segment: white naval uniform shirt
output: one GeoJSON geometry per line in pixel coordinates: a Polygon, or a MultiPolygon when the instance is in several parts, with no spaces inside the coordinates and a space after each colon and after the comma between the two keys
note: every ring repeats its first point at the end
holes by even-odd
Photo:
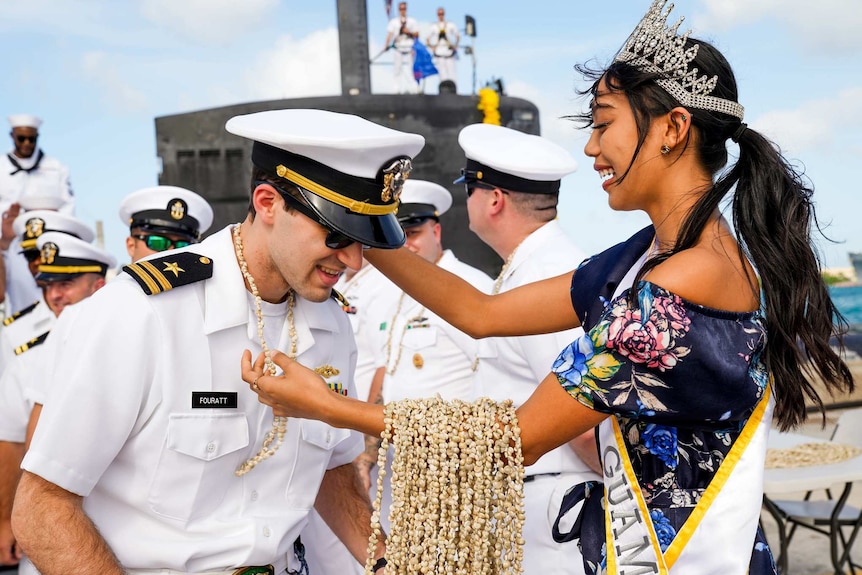
{"type": "MultiPolygon", "coordinates": [[[[235,469],[259,451],[265,434],[271,429],[272,414],[240,378],[240,359],[243,348],[258,355],[257,325],[234,253],[228,227],[196,245],[183,249],[212,259],[213,277],[148,297],[126,273],[80,304],[80,309],[58,342],[56,375],[23,468],[83,497],[85,510],[125,568],[199,572],[273,563],[283,569],[286,556],[292,562],[292,547],[314,503],[324,471],[350,462],[362,451],[361,435],[313,421],[290,418],[283,444],[277,452],[243,477],[235,477],[235,469]],[[237,393],[237,409],[191,408],[192,391],[237,393]]],[[[348,320],[336,302],[313,303],[298,297],[294,311],[300,363],[312,367],[328,365],[341,371],[337,377],[353,395],[352,374],[356,353],[348,320]]],[[[287,351],[290,342],[286,321],[280,342],[271,342],[271,347],[287,351]]]]}
{"type": "Polygon", "coordinates": [[[365,402],[368,398],[372,380],[377,367],[371,341],[379,325],[369,323],[368,313],[374,301],[389,301],[400,293],[400,289],[369,262],[361,269],[348,280],[341,278],[335,287],[347,300],[349,304],[348,316],[352,326],[357,348],[357,361],[354,379],[358,398],[365,402]]]}
{"type": "MultiPolygon", "coordinates": [[[[0,157],[0,213],[5,212],[12,203],[19,202],[28,195],[43,195],[47,193],[59,193],[65,202],[58,211],[70,215],[74,213],[75,203],[71,188],[68,168],[55,158],[44,154],[38,168],[30,172],[20,171],[11,163],[8,156],[14,152],[10,151],[0,157]]],[[[15,157],[15,161],[25,169],[33,166],[40,151],[38,148],[30,158],[21,158],[15,157]]]]}
{"type": "Polygon", "coordinates": [[[25,315],[21,316],[8,325],[0,328],[0,375],[13,362],[16,357],[15,349],[35,338],[51,330],[57,318],[41,297],[34,309],[25,315]]]}
{"type": "MultiPolygon", "coordinates": [[[[404,293],[400,312],[395,316],[401,293],[386,301],[381,301],[372,308],[369,323],[378,326],[374,341],[378,367],[385,366],[387,370],[383,385],[383,398],[385,403],[403,399],[430,398],[439,393],[444,400],[460,399],[469,400],[473,385],[473,367],[477,342],[439,317],[404,293]]],[[[458,260],[450,250],[445,250],[436,265],[465,280],[481,291],[490,294],[494,281],[481,271],[458,260]]]]}
{"type": "Polygon", "coordinates": [[[20,237],[15,237],[9,247],[3,254],[3,261],[6,273],[6,294],[5,309],[7,317],[25,308],[38,299],[42,299],[42,291],[38,286],[30,270],[25,256],[21,254],[20,237]]]}
{"type": "MultiPolygon", "coordinates": [[[[521,406],[548,374],[560,351],[583,332],[578,328],[555,333],[520,337],[488,338],[479,341],[478,364],[475,380],[474,397],[489,397],[495,400],[512,399],[516,407],[521,406]]],[[[528,236],[518,247],[502,282],[500,291],[504,292],[526,284],[573,271],[586,257],[570,240],[557,220],[552,220],[528,236]]],[[[568,446],[563,446],[546,454],[535,464],[526,468],[526,475],[549,473],[588,471],[587,467],[568,446]]]]}
{"type": "Polygon", "coordinates": [[[434,56],[443,57],[451,57],[454,51],[453,49],[458,37],[458,33],[456,25],[452,22],[448,21],[442,23],[438,21],[432,25],[428,43],[434,56]]]}
{"type": "Polygon", "coordinates": [[[0,441],[5,441],[17,443],[24,443],[28,424],[34,403],[30,387],[30,378],[37,377],[48,356],[45,342],[14,358],[0,377],[0,441]]]}
{"type": "MultiPolygon", "coordinates": [[[[405,34],[401,34],[402,24],[402,20],[399,16],[390,20],[387,26],[387,35],[391,34],[394,45],[397,51],[403,53],[410,53],[413,49],[415,37],[405,34]]],[[[406,17],[403,23],[405,29],[410,33],[415,34],[419,32],[418,24],[415,18],[410,17],[406,17]]]]}

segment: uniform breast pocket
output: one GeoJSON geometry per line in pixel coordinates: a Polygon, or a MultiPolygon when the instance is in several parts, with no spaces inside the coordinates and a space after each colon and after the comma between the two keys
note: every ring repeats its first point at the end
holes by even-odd
{"type": "Polygon", "coordinates": [[[244,413],[206,415],[170,414],[166,439],[159,462],[155,470],[149,494],[149,506],[157,514],[183,521],[187,521],[206,515],[218,507],[226,490],[226,482],[234,478],[234,471],[241,463],[244,448],[249,444],[248,422],[244,413]]]}
{"type": "Polygon", "coordinates": [[[350,430],[335,428],[318,421],[308,420],[300,420],[300,439],[298,443],[298,452],[293,474],[287,484],[287,495],[288,505],[293,508],[310,509],[313,505],[322,478],[329,464],[331,453],[339,444],[350,436],[350,430]]]}
{"type": "Polygon", "coordinates": [[[411,350],[419,350],[434,346],[437,340],[437,328],[434,326],[424,326],[422,327],[416,327],[406,330],[402,342],[402,346],[411,350]]]}

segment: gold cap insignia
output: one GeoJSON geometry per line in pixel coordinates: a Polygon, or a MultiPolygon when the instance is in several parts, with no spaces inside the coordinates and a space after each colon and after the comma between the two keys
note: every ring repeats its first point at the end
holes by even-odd
{"type": "Polygon", "coordinates": [[[383,169],[383,180],[384,186],[381,195],[382,201],[387,202],[391,200],[398,202],[405,182],[408,178],[413,168],[411,159],[407,158],[401,158],[396,160],[387,168],[383,169]]]}
{"type": "Polygon", "coordinates": [[[170,207],[170,214],[173,219],[177,220],[181,220],[185,215],[185,205],[181,200],[177,199],[178,200],[174,200],[170,207]]]}
{"type": "Polygon", "coordinates": [[[41,250],[41,258],[43,263],[49,265],[53,264],[56,256],[59,250],[57,244],[53,242],[46,242],[43,246],[41,250]]]}
{"type": "Polygon", "coordinates": [[[25,226],[25,238],[31,239],[39,237],[43,233],[45,225],[45,221],[41,218],[36,217],[28,219],[25,226]]]}

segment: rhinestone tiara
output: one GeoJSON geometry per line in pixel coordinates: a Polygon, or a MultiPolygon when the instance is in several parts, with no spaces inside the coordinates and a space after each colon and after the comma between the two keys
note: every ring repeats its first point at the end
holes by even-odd
{"type": "Polygon", "coordinates": [[[665,11],[666,0],[654,0],[649,10],[636,27],[614,60],[627,63],[643,70],[663,75],[655,82],[684,106],[699,109],[715,111],[730,115],[742,120],[744,116],[744,108],[739,103],[710,95],[717,83],[717,76],[709,78],[705,75],[698,77],[698,68],[688,68],[698,53],[699,45],[695,43],[686,49],[685,45],[691,30],[679,35],[678,30],[685,17],[680,17],[676,24],[669,27],[666,22],[675,4],[670,3],[665,11]]]}

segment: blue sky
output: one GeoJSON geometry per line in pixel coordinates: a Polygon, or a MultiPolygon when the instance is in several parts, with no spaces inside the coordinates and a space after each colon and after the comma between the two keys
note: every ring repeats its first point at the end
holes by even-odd
{"type": "MultiPolygon", "coordinates": [[[[125,194],[157,183],[159,168],[155,140],[154,117],[249,101],[340,94],[335,1],[239,0],[0,0],[0,43],[5,61],[0,90],[0,116],[29,112],[44,118],[39,144],[70,167],[80,218],[91,225],[103,221],[106,247],[122,261],[128,261],[122,243],[127,231],[116,213],[125,194]]],[[[684,27],[715,43],[734,65],[748,124],[774,139],[814,182],[818,214],[829,236],[841,244],[819,243],[826,266],[848,267],[847,251],[862,251],[862,195],[856,170],[862,159],[862,2],[843,0],[677,0],[674,15],[686,15],[684,27]]],[[[604,63],[616,52],[649,5],[649,0],[611,0],[601,3],[542,0],[515,3],[483,0],[443,3],[448,17],[462,27],[465,13],[477,18],[476,76],[479,87],[493,77],[502,77],[508,94],[529,99],[540,108],[543,134],[572,151],[581,168],[563,181],[560,219],[585,252],[595,252],[628,236],[647,222],[643,214],[611,212],[590,160],[582,152],[586,135],[559,118],[582,107],[573,90],[580,83],[571,66],[595,58],[604,63]]],[[[386,19],[383,0],[368,1],[370,52],[373,56],[383,47],[386,19]]],[[[410,0],[409,12],[427,31],[440,1],[410,0]]],[[[391,92],[391,67],[372,66],[372,88],[375,93],[391,92]]],[[[459,61],[459,93],[470,93],[472,81],[470,59],[459,61]]]]}

